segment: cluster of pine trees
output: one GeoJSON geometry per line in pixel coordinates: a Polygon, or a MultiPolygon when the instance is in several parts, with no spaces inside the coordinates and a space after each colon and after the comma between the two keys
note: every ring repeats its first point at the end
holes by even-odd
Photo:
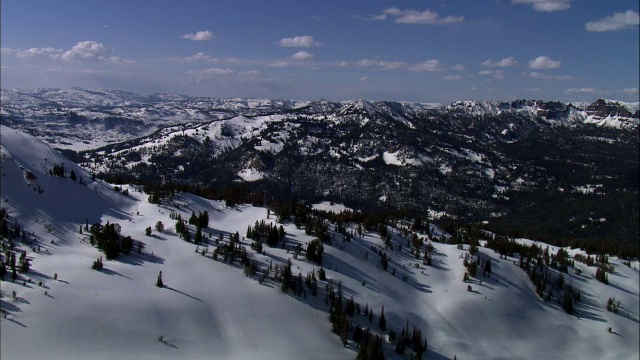
{"type": "MultiPolygon", "coordinates": [[[[92,246],[96,246],[105,253],[105,255],[108,260],[117,258],[120,253],[121,249],[120,232],[121,228],[119,224],[107,222],[104,226],[96,223],[92,225],[89,229],[84,229],[90,231],[89,240],[92,246]]],[[[129,236],[129,240],[123,242],[124,248],[123,250],[127,252],[131,250],[133,242],[129,236]]]]}
{"type": "Polygon", "coordinates": [[[247,230],[246,238],[254,240],[254,244],[255,248],[262,249],[262,241],[265,240],[267,245],[271,247],[276,247],[280,241],[284,240],[286,234],[283,226],[281,225],[278,227],[271,223],[266,223],[262,219],[259,223],[257,220],[253,227],[249,226],[247,230]]]}

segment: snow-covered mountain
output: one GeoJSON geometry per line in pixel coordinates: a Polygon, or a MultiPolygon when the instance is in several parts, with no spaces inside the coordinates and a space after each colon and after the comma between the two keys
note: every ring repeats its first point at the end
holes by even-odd
{"type": "Polygon", "coordinates": [[[371,102],[364,100],[333,102],[324,100],[312,101],[280,100],[233,98],[229,99],[197,97],[169,94],[141,95],[124,91],[72,89],[49,89],[1,90],[2,116],[3,124],[22,129],[42,138],[54,147],[68,149],[85,150],[146,135],[165,126],[191,122],[206,122],[238,116],[279,115],[285,114],[294,118],[297,114],[323,116],[339,120],[352,115],[362,115],[368,118],[382,117],[395,120],[413,129],[417,123],[439,119],[457,119],[464,123],[467,118],[482,119],[509,116],[515,116],[532,120],[543,120],[555,125],[572,126],[588,124],[611,128],[638,129],[638,103],[626,103],[615,101],[599,100],[592,104],[565,104],[557,102],[528,101],[522,100],[511,102],[461,101],[447,106],[438,104],[397,102],[371,102]]]}
{"type": "MultiPolygon", "coordinates": [[[[535,285],[518,265],[517,254],[501,255],[482,245],[470,261],[492,262],[490,276],[478,275],[463,283],[465,258],[473,251],[468,245],[446,244],[451,237],[431,223],[429,233],[415,233],[425,241],[423,250],[433,245],[430,267],[414,257],[408,222],[387,226],[388,239],[375,231],[358,235],[356,223],[327,226],[330,243],[325,243],[321,266],[304,259],[305,250],[314,237],[288,221],[281,223],[286,232],[282,246],[267,247],[259,254],[243,236],[257,221],[279,225],[277,218],[265,208],[242,205],[233,208],[183,192],[152,205],[138,187],[126,185],[118,187],[98,180],[31,135],[4,126],[0,129],[2,189],[0,199],[11,232],[18,223],[20,233],[10,241],[3,237],[2,262],[7,263],[10,252],[25,253],[31,268],[11,281],[11,270],[1,283],[0,306],[7,316],[1,319],[1,358],[111,359],[116,358],[275,358],[354,359],[359,347],[351,337],[356,325],[383,336],[383,353],[389,359],[409,359],[411,350],[399,356],[390,340],[391,328],[399,337],[404,326],[421,329],[427,343],[426,359],[472,358],[489,359],[567,358],[636,359],[640,357],[638,322],[640,280],[637,260],[625,265],[613,256],[607,260],[614,269],[608,276],[608,285],[595,280],[596,266],[581,263],[575,255],[585,255],[581,250],[564,248],[574,262],[562,276],[564,285],[558,285],[559,269],[545,267],[553,299],[546,302],[537,295],[535,285]],[[85,223],[119,224],[121,237],[129,236],[145,245],[140,253],[121,254],[114,260],[104,260],[103,270],[91,270],[91,264],[103,254],[89,244],[85,223]],[[340,287],[345,304],[349,298],[373,311],[372,319],[356,313],[348,319],[353,325],[345,347],[331,330],[325,287],[340,287]],[[325,269],[327,280],[318,280],[318,295],[313,297],[305,286],[305,296],[282,292],[277,279],[259,281],[260,273],[289,259],[294,277],[325,269]],[[208,211],[209,217],[200,246],[180,239],[175,232],[175,218],[208,211]],[[258,275],[244,276],[240,263],[212,257],[216,249],[224,246],[235,233],[240,233],[238,244],[258,270],[258,275]],[[573,315],[567,314],[555,300],[570,288],[582,295],[573,315]],[[620,304],[615,313],[606,309],[608,299],[620,304]],[[387,330],[380,330],[379,321],[383,305],[387,330]],[[382,250],[390,263],[386,271],[381,265],[382,250]],[[165,223],[164,232],[154,229],[158,221],[165,223]],[[160,271],[165,287],[155,286],[160,271]],[[145,235],[146,228],[153,228],[151,236],[145,235]],[[303,252],[294,256],[298,244],[303,252]]],[[[323,202],[317,209],[343,211],[346,207],[323,202]]],[[[518,243],[546,248],[545,244],[519,238],[518,243]]],[[[232,131],[246,129],[238,119],[232,131]]],[[[549,246],[551,256],[561,248],[549,246]]],[[[484,232],[483,239],[490,240],[494,235],[484,232]]]]}
{"type": "Polygon", "coordinates": [[[350,102],[200,98],[166,94],[140,95],[125,92],[75,89],[2,90],[2,123],[34,135],[62,150],[89,171],[116,182],[170,183],[217,191],[243,183],[267,197],[314,202],[329,200],[360,209],[405,210],[425,213],[434,211],[467,221],[487,221],[497,226],[493,230],[536,236],[543,233],[566,240],[581,238],[600,241],[607,238],[635,244],[640,234],[638,227],[638,127],[640,112],[638,104],[601,99],[591,104],[518,100],[511,102],[461,101],[446,105],[423,103],[354,101],[350,102]]]}

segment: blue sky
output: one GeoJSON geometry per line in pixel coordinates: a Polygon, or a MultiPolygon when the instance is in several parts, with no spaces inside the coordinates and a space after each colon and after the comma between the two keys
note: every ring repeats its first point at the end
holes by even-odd
{"type": "Polygon", "coordinates": [[[126,0],[98,1],[2,0],[1,5],[1,88],[72,87],[114,89],[144,93],[166,92],[201,96],[343,100],[361,98],[372,100],[392,100],[447,103],[466,99],[495,100],[532,99],[574,101],[592,101],[600,97],[628,101],[639,101],[639,5],[637,0],[595,1],[575,0],[339,1],[266,1],[262,0],[204,1],[126,0]]]}

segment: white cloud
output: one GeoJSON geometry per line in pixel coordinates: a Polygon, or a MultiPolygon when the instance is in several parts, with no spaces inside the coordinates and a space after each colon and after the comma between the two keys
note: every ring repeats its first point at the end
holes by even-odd
{"type": "Polygon", "coordinates": [[[570,80],[574,79],[572,76],[568,75],[554,75],[538,72],[523,72],[522,75],[525,76],[536,79],[544,79],[565,80],[570,80]]]}
{"type": "Polygon", "coordinates": [[[488,76],[489,76],[495,79],[504,79],[504,71],[500,70],[483,70],[478,72],[479,75],[488,76]]]}
{"type": "Polygon", "coordinates": [[[132,60],[123,59],[119,57],[115,56],[109,58],[109,62],[116,64],[133,64],[136,62],[132,60]]]}
{"type": "Polygon", "coordinates": [[[113,49],[111,49],[104,45],[104,44],[92,41],[82,41],[73,46],[71,49],[63,53],[61,56],[62,59],[68,61],[109,61],[107,55],[111,53],[113,49]]]}
{"type": "Polygon", "coordinates": [[[597,21],[588,22],[585,26],[586,30],[592,32],[596,32],[617,31],[630,29],[634,26],[638,26],[640,23],[640,13],[631,10],[627,10],[625,13],[615,13],[611,16],[607,16],[597,21]]]}
{"type": "Polygon", "coordinates": [[[621,92],[627,95],[638,95],[640,92],[639,88],[626,88],[621,91],[621,92]]]}
{"type": "Polygon", "coordinates": [[[419,72],[425,72],[442,71],[446,69],[446,65],[439,61],[434,59],[430,59],[420,63],[416,64],[409,67],[409,70],[419,72]]]}
{"type": "Polygon", "coordinates": [[[535,59],[530,61],[529,60],[528,66],[529,68],[536,69],[553,69],[561,67],[561,62],[556,60],[552,60],[552,59],[546,56],[540,56],[535,59]]]}
{"type": "Polygon", "coordinates": [[[278,45],[285,47],[300,47],[307,48],[315,46],[320,46],[320,43],[316,42],[313,36],[307,35],[302,36],[298,36],[290,38],[284,38],[278,41],[278,45]]]}
{"type": "Polygon", "coordinates": [[[452,69],[458,71],[462,71],[466,70],[466,67],[464,65],[460,64],[456,64],[452,66],[452,69]]]}
{"type": "Polygon", "coordinates": [[[388,61],[378,60],[365,59],[358,61],[355,65],[358,67],[379,67],[388,70],[393,70],[402,69],[407,67],[407,63],[399,61],[388,61]]]}
{"type": "Polygon", "coordinates": [[[288,67],[293,66],[293,63],[289,61],[276,61],[268,65],[271,67],[275,67],[277,68],[288,67]]]}
{"type": "Polygon", "coordinates": [[[3,56],[14,56],[16,55],[18,50],[10,48],[9,48],[4,47],[0,48],[0,55],[3,56]]]}
{"type": "Polygon", "coordinates": [[[136,61],[129,60],[116,56],[108,56],[114,51],[102,43],[91,41],[82,41],[73,46],[70,50],[57,49],[49,47],[24,49],[18,49],[2,48],[2,55],[13,56],[22,59],[44,59],[61,60],[71,62],[101,62],[117,64],[132,64],[136,61]]]}
{"type": "Polygon", "coordinates": [[[186,57],[182,58],[187,61],[203,61],[212,60],[212,58],[208,55],[207,55],[202,52],[200,52],[191,56],[186,57]]]}
{"type": "Polygon", "coordinates": [[[582,94],[597,95],[601,95],[609,93],[607,92],[609,91],[594,89],[596,88],[571,88],[564,91],[565,94],[582,94]]]}
{"type": "Polygon", "coordinates": [[[525,88],[521,90],[524,90],[522,91],[531,92],[538,92],[542,90],[539,88],[525,88]]]}
{"type": "Polygon", "coordinates": [[[444,80],[454,81],[456,80],[460,80],[463,78],[459,75],[448,75],[441,78],[444,80]]]}
{"type": "Polygon", "coordinates": [[[315,55],[306,51],[299,51],[291,56],[292,59],[297,60],[308,60],[312,59],[315,55]]]}
{"type": "Polygon", "coordinates": [[[199,31],[193,34],[186,34],[181,36],[181,38],[194,41],[211,41],[217,38],[216,37],[211,31],[205,30],[207,31],[199,31]]]}
{"type": "Polygon", "coordinates": [[[493,67],[513,67],[518,65],[520,63],[513,57],[509,57],[495,62],[490,59],[489,59],[485,61],[481,64],[482,66],[493,67]]]}
{"type": "MultiPolygon", "coordinates": [[[[347,67],[370,68],[379,68],[385,70],[407,70],[417,72],[431,72],[447,70],[450,67],[436,59],[430,59],[413,65],[403,61],[392,61],[372,59],[364,59],[353,63],[345,61],[342,61],[337,64],[338,67],[347,67]]],[[[465,70],[464,66],[458,64],[452,67],[452,69],[460,71],[465,70]]]]}
{"type": "Polygon", "coordinates": [[[13,50],[13,53],[16,57],[24,59],[33,58],[42,58],[59,59],[64,52],[62,49],[56,49],[49,47],[45,48],[34,48],[23,50],[18,50],[20,49],[13,50]]]}
{"type": "Polygon", "coordinates": [[[512,0],[511,4],[522,4],[531,5],[534,10],[541,12],[551,12],[567,10],[571,7],[572,0],[512,0]]]}
{"type": "Polygon", "coordinates": [[[389,17],[395,17],[395,23],[412,24],[421,24],[440,25],[460,22],[464,21],[464,16],[452,16],[440,17],[439,14],[428,9],[424,11],[412,10],[411,9],[403,10],[393,7],[383,10],[382,14],[372,17],[371,20],[378,20],[382,21],[387,19],[389,17]]]}
{"type": "Polygon", "coordinates": [[[359,80],[363,82],[371,80],[370,79],[370,78],[366,76],[364,76],[359,79],[359,80]]]}

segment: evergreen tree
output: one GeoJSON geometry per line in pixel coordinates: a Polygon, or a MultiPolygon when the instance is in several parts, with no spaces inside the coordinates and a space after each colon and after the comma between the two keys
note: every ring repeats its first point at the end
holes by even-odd
{"type": "Polygon", "coordinates": [[[102,258],[101,257],[97,259],[93,262],[92,269],[97,270],[99,270],[103,268],[102,258]]]}
{"type": "Polygon", "coordinates": [[[318,272],[318,279],[322,281],[325,281],[326,279],[326,273],[324,269],[322,268],[320,268],[318,272]]]}
{"type": "Polygon", "coordinates": [[[122,241],[121,246],[126,255],[128,255],[133,247],[133,240],[130,236],[126,236],[122,241]]]}
{"type": "Polygon", "coordinates": [[[306,256],[307,260],[321,264],[322,262],[322,257],[324,249],[323,245],[320,239],[314,239],[308,244],[306,252],[306,256]]]}
{"type": "Polygon", "coordinates": [[[4,276],[6,275],[7,271],[6,266],[4,262],[0,262],[0,280],[4,280],[4,276]]]}
{"type": "Polygon", "coordinates": [[[381,263],[384,270],[386,271],[388,267],[388,259],[386,255],[386,253],[384,253],[381,258],[381,263]]]}
{"type": "Polygon", "coordinates": [[[157,279],[156,286],[161,288],[164,287],[163,281],[162,278],[162,271],[160,271],[157,279]]]}
{"type": "Polygon", "coordinates": [[[291,290],[292,288],[292,278],[293,276],[291,272],[291,261],[292,260],[288,259],[282,270],[282,280],[281,289],[283,292],[287,292],[291,290]]]}
{"type": "Polygon", "coordinates": [[[193,210],[190,218],[188,222],[191,225],[197,225],[198,221],[198,218],[196,216],[194,211],[193,210]]]}
{"type": "Polygon", "coordinates": [[[194,242],[195,244],[199,244],[201,243],[203,239],[202,233],[202,229],[199,225],[196,229],[196,231],[194,237],[194,242]]]}
{"type": "Polygon", "coordinates": [[[347,303],[345,307],[345,314],[350,317],[354,315],[355,309],[355,304],[353,298],[353,296],[351,296],[347,303]]]}
{"type": "Polygon", "coordinates": [[[379,328],[383,331],[387,330],[386,329],[386,321],[384,313],[384,306],[383,306],[381,311],[381,315],[379,321],[379,328]]]}

